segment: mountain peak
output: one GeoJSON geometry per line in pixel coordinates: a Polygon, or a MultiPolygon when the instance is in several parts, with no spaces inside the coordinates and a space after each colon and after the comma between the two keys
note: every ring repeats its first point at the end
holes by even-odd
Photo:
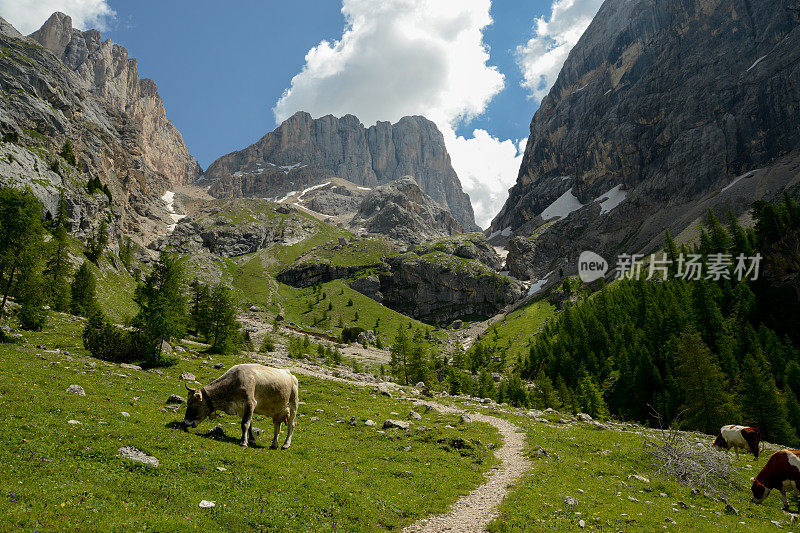
{"type": "Polygon", "coordinates": [[[72,39],[73,27],[71,17],[61,12],[54,12],[41,27],[40,29],[32,33],[29,37],[35,40],[54,53],[58,56],[61,57],[72,39]]]}

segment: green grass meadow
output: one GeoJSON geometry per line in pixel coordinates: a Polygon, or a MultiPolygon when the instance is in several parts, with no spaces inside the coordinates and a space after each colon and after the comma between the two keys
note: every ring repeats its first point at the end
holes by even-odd
{"type": "MultiPolygon", "coordinates": [[[[0,405],[4,422],[0,440],[0,529],[11,531],[367,531],[397,529],[431,513],[439,513],[483,481],[483,473],[496,463],[491,449],[500,444],[500,436],[493,427],[475,423],[464,425],[455,416],[428,412],[406,432],[396,430],[378,431],[385,418],[407,418],[411,404],[366,389],[298,375],[302,405],[292,447],[288,451],[269,450],[272,421],[257,417],[253,425],[264,430],[250,449],[239,448],[239,418],[225,415],[186,432],[175,427],[183,417],[183,407],[176,412],[165,409],[165,401],[171,393],[186,395],[178,374],[187,369],[205,384],[225,371],[214,369],[205,354],[186,353],[178,365],[158,373],[127,369],[87,357],[79,341],[82,320],[53,313],[44,332],[26,334],[25,344],[0,345],[0,405]],[[132,446],[161,460],[158,469],[117,457],[120,446],[132,446]],[[64,392],[70,384],[79,384],[87,391],[85,398],[64,392]],[[226,436],[213,439],[205,434],[218,423],[226,436]],[[216,503],[212,510],[198,507],[202,499],[216,503]],[[357,417],[356,428],[337,421],[357,417]],[[379,423],[377,428],[363,425],[367,417],[379,423]]],[[[244,359],[215,356],[213,361],[229,366],[244,359]]]]}

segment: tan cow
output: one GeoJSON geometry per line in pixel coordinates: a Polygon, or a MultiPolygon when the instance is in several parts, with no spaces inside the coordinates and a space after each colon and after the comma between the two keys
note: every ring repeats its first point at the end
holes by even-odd
{"type": "Polygon", "coordinates": [[[183,423],[185,427],[196,427],[207,417],[214,418],[217,410],[233,415],[242,415],[242,436],[240,444],[246,448],[250,440],[254,440],[251,425],[253,415],[258,414],[271,417],[274,424],[274,438],[270,447],[275,450],[278,446],[278,438],[282,423],[287,423],[287,436],[282,448],[286,449],[290,447],[299,403],[298,379],[287,370],[273,368],[257,364],[240,364],[232,367],[221,376],[203,388],[197,389],[187,388],[189,393],[185,418],[183,423]]]}

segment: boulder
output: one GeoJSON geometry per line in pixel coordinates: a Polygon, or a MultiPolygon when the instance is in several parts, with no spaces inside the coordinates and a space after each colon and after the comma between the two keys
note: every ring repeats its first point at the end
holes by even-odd
{"type": "Polygon", "coordinates": [[[132,446],[124,446],[119,448],[118,452],[118,456],[122,457],[131,461],[137,462],[156,467],[160,466],[160,463],[158,459],[143,452],[132,446]]]}
{"type": "Polygon", "coordinates": [[[176,394],[171,394],[166,401],[167,404],[180,404],[185,403],[185,400],[180,396],[176,394]]]}
{"type": "Polygon", "coordinates": [[[67,393],[75,394],[79,396],[86,396],[86,393],[82,386],[75,384],[71,384],[66,390],[67,393]]]}
{"type": "Polygon", "coordinates": [[[180,375],[180,379],[184,381],[196,381],[196,378],[197,379],[195,375],[187,371],[183,371],[180,375]]]}
{"type": "Polygon", "coordinates": [[[383,424],[383,429],[388,429],[395,428],[405,430],[410,430],[411,423],[406,421],[390,419],[387,419],[383,424]]]}

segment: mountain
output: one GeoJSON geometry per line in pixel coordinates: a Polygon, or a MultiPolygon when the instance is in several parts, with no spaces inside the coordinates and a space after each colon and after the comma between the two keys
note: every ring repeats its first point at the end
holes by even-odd
{"type": "Polygon", "coordinates": [[[422,191],[414,179],[408,176],[383,185],[376,187],[364,198],[350,224],[355,229],[363,229],[371,233],[379,233],[409,244],[420,244],[431,239],[463,233],[465,229],[452,217],[450,212],[441,207],[422,191]]]}
{"type": "Polygon", "coordinates": [[[180,134],[168,120],[154,81],[139,78],[136,60],[129,58],[125,49],[106,40],[95,30],[84,32],[73,29],[70,17],[56,12],[31,37],[24,37],[4,20],[0,19],[0,85],[4,102],[0,109],[0,127],[4,141],[0,147],[0,183],[30,188],[42,202],[50,216],[56,216],[60,196],[64,195],[71,232],[86,242],[94,235],[103,219],[107,222],[113,248],[117,246],[117,236],[126,233],[145,244],[165,231],[173,221],[162,197],[166,189],[195,180],[200,173],[199,167],[188,151],[180,134]],[[86,188],[90,180],[98,180],[108,191],[107,195],[86,188]],[[73,145],[74,157],[63,157],[67,140],[73,145]]]}
{"type": "Polygon", "coordinates": [[[451,164],[442,135],[434,123],[421,116],[404,117],[395,124],[379,122],[367,129],[353,114],[339,118],[329,115],[316,119],[304,112],[298,112],[251,146],[221,157],[207,168],[201,182],[210,185],[209,193],[220,198],[247,197],[281,198],[287,194],[329,181],[334,176],[345,179],[359,186],[372,188],[408,175],[413,177],[425,193],[448,210],[461,225],[470,230],[477,229],[468,195],[463,192],[458,177],[451,164]]]}
{"type": "Polygon", "coordinates": [[[741,216],[756,199],[776,199],[784,189],[798,186],[800,156],[800,3],[796,0],[707,0],[691,2],[680,0],[607,0],[566,60],[558,78],[534,116],[518,179],[487,233],[496,238],[513,233],[509,247],[509,265],[518,277],[541,277],[559,267],[574,269],[578,252],[589,248],[611,260],[616,253],[652,252],[660,248],[665,228],[675,236],[693,225],[710,207],[722,215],[729,210],[741,216]]]}

